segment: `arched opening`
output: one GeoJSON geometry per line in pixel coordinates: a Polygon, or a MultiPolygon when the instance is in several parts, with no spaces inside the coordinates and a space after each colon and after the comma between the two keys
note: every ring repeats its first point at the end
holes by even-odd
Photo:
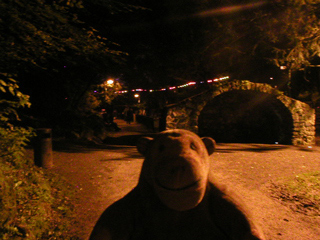
{"type": "Polygon", "coordinates": [[[293,120],[290,112],[281,101],[274,96],[270,94],[253,91],[233,90],[219,95],[208,102],[201,112],[198,119],[199,136],[211,136],[218,142],[258,143],[265,143],[272,144],[276,143],[283,144],[292,144],[293,120]]]}

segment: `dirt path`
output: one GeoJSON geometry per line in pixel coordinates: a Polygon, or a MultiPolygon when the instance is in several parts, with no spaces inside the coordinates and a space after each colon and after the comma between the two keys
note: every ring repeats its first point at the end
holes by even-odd
{"type": "Polygon", "coordinates": [[[280,239],[291,240],[303,240],[320,239],[320,217],[310,217],[295,212],[283,205],[277,200],[271,197],[268,187],[270,183],[286,176],[294,176],[300,173],[312,172],[320,169],[320,147],[315,147],[311,149],[307,148],[299,148],[291,146],[252,144],[220,144],[216,153],[212,159],[212,171],[216,173],[216,177],[237,191],[246,201],[250,205],[255,216],[259,220],[268,240],[274,240],[280,239]]]}
{"type": "MultiPolygon", "coordinates": [[[[238,192],[252,208],[253,213],[260,223],[268,240],[320,240],[320,217],[310,217],[294,212],[270,196],[268,186],[270,182],[284,176],[293,176],[300,173],[320,170],[320,147],[306,148],[301,148],[290,146],[254,144],[219,144],[211,159],[211,169],[217,178],[238,192]]],[[[73,230],[83,239],[87,239],[96,221],[105,208],[128,192],[136,185],[143,159],[138,153],[135,147],[128,145],[113,145],[107,144],[93,147],[75,146],[61,146],[53,153],[54,167],[51,171],[57,172],[69,180],[76,188],[78,195],[75,201],[78,217],[78,221],[73,230]]],[[[134,125],[128,126],[121,122],[120,127],[127,127],[131,131],[128,137],[124,131],[110,140],[118,144],[122,142],[133,144],[138,134],[144,134],[148,131],[142,128],[137,131],[134,125]]]]}

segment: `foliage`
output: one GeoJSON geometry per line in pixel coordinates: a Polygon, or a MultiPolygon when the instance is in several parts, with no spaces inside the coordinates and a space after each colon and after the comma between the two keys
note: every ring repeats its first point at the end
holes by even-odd
{"type": "MultiPolygon", "coordinates": [[[[7,161],[16,161],[15,164],[20,164],[18,160],[24,161],[23,160],[23,158],[24,148],[29,140],[34,134],[33,134],[32,130],[21,127],[14,127],[10,128],[0,128],[0,157],[7,157],[7,161]]],[[[21,164],[25,164],[22,161],[21,164]]]]}
{"type": "Polygon", "coordinates": [[[86,92],[82,99],[80,101],[79,107],[81,112],[87,112],[87,113],[91,112],[95,112],[96,108],[97,110],[101,104],[101,100],[95,95],[93,91],[90,91],[86,92]]]}
{"type": "Polygon", "coordinates": [[[18,111],[20,107],[30,107],[29,97],[19,91],[19,87],[17,83],[10,75],[1,73],[0,88],[1,95],[0,106],[0,177],[0,239],[7,239],[67,239],[72,238],[67,234],[68,222],[64,219],[61,225],[62,218],[71,219],[71,204],[68,196],[66,187],[61,188],[61,181],[57,176],[45,174],[43,171],[36,167],[32,161],[24,156],[25,148],[30,138],[34,135],[32,129],[16,126],[19,116],[18,111]]]}
{"type": "MultiPolygon", "coordinates": [[[[90,12],[99,10],[90,6],[102,4],[105,10],[104,17],[109,19],[109,15],[121,11],[121,8],[125,8],[125,4],[116,4],[116,0],[108,1],[107,5],[105,1],[59,0],[38,0],[34,1],[20,0],[13,0],[9,1],[1,1],[0,6],[2,13],[0,17],[0,27],[2,33],[0,37],[0,71],[15,74],[23,91],[31,96],[32,108],[28,113],[36,117],[52,120],[48,124],[52,125],[57,120],[54,116],[58,116],[67,109],[77,110],[81,100],[92,85],[99,83],[102,78],[117,71],[115,66],[122,64],[126,56],[125,52],[121,51],[118,45],[98,32],[96,28],[90,25],[89,17],[95,14],[90,12]]],[[[133,7],[127,7],[126,11],[132,10],[133,7]]]]}
{"type": "MultiPolygon", "coordinates": [[[[229,48],[234,54],[229,56],[234,59],[237,55],[243,56],[241,60],[246,59],[244,54],[254,57],[256,61],[260,59],[269,61],[279,68],[286,65],[287,69],[296,70],[307,67],[311,64],[315,57],[320,56],[320,45],[319,36],[320,32],[319,19],[320,1],[316,0],[312,1],[298,0],[288,0],[282,1],[274,0],[272,1],[264,2],[260,6],[249,11],[244,8],[254,4],[239,4],[238,1],[228,1],[238,7],[238,13],[233,13],[217,18],[221,27],[217,29],[219,34],[218,40],[221,39],[225,43],[217,53],[221,52],[228,53],[229,48]],[[228,17],[228,15],[234,16],[234,18],[228,17]]],[[[212,46],[216,46],[222,41],[215,41],[212,46]]],[[[254,65],[254,60],[250,62],[254,65]]]]}
{"type": "Polygon", "coordinates": [[[72,205],[70,199],[70,190],[67,183],[61,180],[60,176],[52,174],[45,173],[34,165],[31,160],[24,157],[7,159],[7,157],[0,157],[0,209],[1,213],[0,218],[0,239],[19,239],[23,238],[30,239],[71,239],[68,232],[70,228],[69,221],[72,221],[72,205]]]}
{"type": "Polygon", "coordinates": [[[105,57],[109,59],[120,55],[122,52],[109,49],[113,44],[104,37],[100,36],[94,28],[87,27],[79,19],[77,12],[82,8],[82,1],[78,0],[51,1],[39,0],[31,2],[26,0],[13,0],[11,1],[2,1],[0,6],[2,10],[1,21],[2,34],[0,38],[1,55],[3,66],[6,70],[14,73],[24,67],[31,67],[59,71],[59,66],[76,64],[79,58],[84,61],[92,67],[100,64],[100,67],[106,63],[105,57]],[[99,64],[98,60],[103,62],[99,64]]]}
{"type": "Polygon", "coordinates": [[[120,91],[122,88],[121,84],[118,82],[120,81],[112,80],[112,82],[107,82],[111,80],[107,80],[102,83],[96,86],[95,90],[95,94],[99,100],[103,103],[111,104],[112,102],[118,94],[117,95],[117,91],[120,91]]]}
{"type": "Polygon", "coordinates": [[[19,120],[19,115],[18,117],[17,109],[21,107],[30,107],[29,96],[24,94],[19,91],[19,87],[16,81],[9,74],[1,73],[0,74],[0,92],[2,92],[2,99],[0,99],[0,105],[1,109],[0,116],[0,122],[2,127],[6,125],[7,126],[12,126],[9,122],[10,118],[14,117],[14,119],[19,120]],[[7,99],[6,100],[5,95],[11,95],[11,98],[7,99]]]}
{"type": "Polygon", "coordinates": [[[0,101],[0,157],[5,157],[9,160],[10,159],[20,159],[23,154],[23,148],[28,142],[29,138],[33,136],[33,132],[31,128],[25,128],[13,125],[13,122],[19,121],[18,109],[22,107],[30,107],[29,96],[24,94],[19,91],[19,87],[16,81],[7,74],[0,74],[0,90],[2,97],[0,101]]]}
{"type": "Polygon", "coordinates": [[[288,82],[288,71],[280,71],[279,66],[285,66],[289,69],[294,70],[309,66],[319,54],[319,17],[320,1],[290,0],[280,1],[276,0],[270,1],[231,0],[225,1],[187,0],[157,2],[141,1],[146,6],[153,10],[139,17],[129,19],[131,25],[144,27],[145,31],[140,28],[136,27],[137,30],[120,35],[123,43],[131,48],[127,51],[133,54],[129,57],[130,71],[124,75],[128,81],[142,86],[141,79],[143,79],[145,86],[157,84],[163,87],[170,85],[174,81],[181,83],[192,80],[201,81],[212,78],[219,74],[227,73],[234,78],[243,79],[250,79],[251,81],[271,83],[280,87],[288,82]],[[271,75],[275,79],[270,82],[271,75]]]}
{"type": "Polygon", "coordinates": [[[116,79],[111,83],[106,80],[100,84],[92,85],[90,89],[86,92],[80,100],[77,109],[68,110],[62,111],[58,118],[59,118],[59,124],[54,128],[54,132],[56,136],[62,137],[66,137],[70,139],[86,141],[100,141],[104,139],[107,135],[107,129],[101,114],[101,109],[110,108],[114,99],[120,95],[116,92],[122,89],[121,85],[116,79]]]}
{"type": "Polygon", "coordinates": [[[98,111],[91,111],[87,112],[77,111],[64,111],[60,117],[60,123],[54,130],[54,134],[58,137],[64,137],[70,140],[90,141],[99,142],[107,137],[107,130],[104,122],[101,115],[98,111]]]}
{"type": "Polygon", "coordinates": [[[319,19],[320,1],[316,0],[312,1],[297,0],[287,0],[285,1],[274,1],[271,7],[266,11],[262,12],[258,12],[259,16],[257,19],[256,23],[262,38],[260,43],[262,43],[271,48],[273,54],[272,59],[277,66],[286,66],[291,69],[296,70],[302,68],[307,67],[316,56],[320,56],[320,43],[319,36],[320,32],[319,19]]]}

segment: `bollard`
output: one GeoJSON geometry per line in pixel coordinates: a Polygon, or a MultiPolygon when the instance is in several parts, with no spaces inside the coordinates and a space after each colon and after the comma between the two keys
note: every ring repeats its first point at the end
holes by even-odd
{"type": "Polygon", "coordinates": [[[50,168],[53,166],[52,153],[52,142],[51,129],[45,128],[41,128],[36,130],[37,137],[35,138],[34,147],[34,161],[37,166],[45,168],[50,168]]]}

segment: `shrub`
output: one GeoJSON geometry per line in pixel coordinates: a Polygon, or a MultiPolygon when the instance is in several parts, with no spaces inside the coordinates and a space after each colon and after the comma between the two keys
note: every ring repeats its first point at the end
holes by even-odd
{"type": "Polygon", "coordinates": [[[30,106],[29,96],[23,94],[19,91],[17,82],[6,74],[0,74],[0,92],[3,96],[0,101],[0,213],[0,239],[72,239],[77,239],[68,235],[67,230],[68,226],[68,220],[72,219],[72,209],[70,199],[70,192],[67,185],[58,177],[52,174],[49,175],[39,168],[35,167],[32,161],[24,156],[24,148],[34,133],[31,128],[25,128],[17,126],[13,123],[20,121],[17,110],[22,107],[30,106]]]}

